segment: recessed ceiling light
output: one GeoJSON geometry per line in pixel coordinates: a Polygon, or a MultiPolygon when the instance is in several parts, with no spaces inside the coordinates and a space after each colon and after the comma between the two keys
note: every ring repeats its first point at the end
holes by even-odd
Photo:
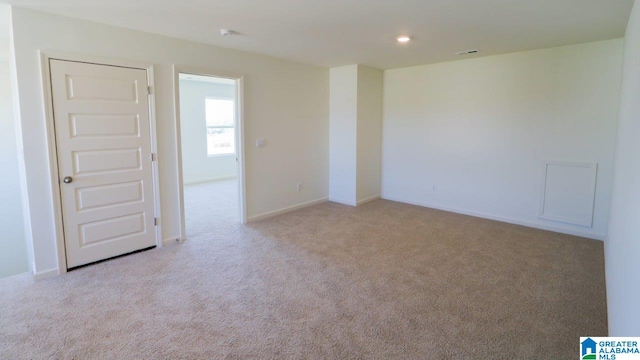
{"type": "Polygon", "coordinates": [[[399,36],[395,39],[400,43],[406,43],[410,41],[412,39],[408,36],[404,36],[403,34],[403,36],[399,36]]]}

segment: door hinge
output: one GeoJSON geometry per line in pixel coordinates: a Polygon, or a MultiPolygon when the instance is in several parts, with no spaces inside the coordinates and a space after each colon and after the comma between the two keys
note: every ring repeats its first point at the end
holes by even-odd
{"type": "Polygon", "coordinates": [[[152,93],[152,88],[151,86],[147,86],[147,91],[148,95],[151,95],[152,93]]]}
{"type": "Polygon", "coordinates": [[[159,219],[158,218],[154,218],[154,226],[157,226],[159,221],[159,219]]]}
{"type": "Polygon", "coordinates": [[[152,162],[156,160],[156,158],[155,153],[151,153],[150,156],[150,161],[152,162]]]}

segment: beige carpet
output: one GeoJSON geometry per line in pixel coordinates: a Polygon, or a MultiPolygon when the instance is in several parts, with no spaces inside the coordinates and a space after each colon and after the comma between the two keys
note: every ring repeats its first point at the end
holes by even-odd
{"type": "Polygon", "coordinates": [[[196,236],[214,232],[223,225],[239,222],[238,196],[237,179],[229,179],[190,185],[185,187],[185,215],[187,238],[190,239],[196,236]]]}
{"type": "MultiPolygon", "coordinates": [[[[246,226],[202,214],[197,227],[209,229],[184,243],[129,256],[73,271],[65,276],[34,282],[28,274],[0,280],[0,359],[452,359],[566,359],[578,357],[579,336],[602,336],[607,334],[602,242],[584,239],[386,201],[380,200],[355,208],[329,202],[246,226]]],[[[191,193],[190,202],[207,197],[191,193]]]]}

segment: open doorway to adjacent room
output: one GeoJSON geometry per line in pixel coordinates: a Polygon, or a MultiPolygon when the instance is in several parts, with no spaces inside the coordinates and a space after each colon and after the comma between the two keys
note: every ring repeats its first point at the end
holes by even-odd
{"type": "Polygon", "coordinates": [[[191,239],[201,237],[210,238],[227,226],[233,226],[243,222],[243,196],[241,180],[241,127],[239,126],[241,119],[239,92],[240,79],[186,73],[180,72],[178,76],[178,93],[181,151],[184,215],[182,236],[191,239]]]}

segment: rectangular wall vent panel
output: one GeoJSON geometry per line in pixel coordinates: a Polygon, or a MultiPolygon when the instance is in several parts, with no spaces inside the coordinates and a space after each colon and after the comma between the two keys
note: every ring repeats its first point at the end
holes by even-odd
{"type": "Polygon", "coordinates": [[[597,173],[597,163],[548,161],[545,165],[544,174],[544,183],[540,213],[540,218],[544,219],[588,227],[592,227],[597,173]]]}

